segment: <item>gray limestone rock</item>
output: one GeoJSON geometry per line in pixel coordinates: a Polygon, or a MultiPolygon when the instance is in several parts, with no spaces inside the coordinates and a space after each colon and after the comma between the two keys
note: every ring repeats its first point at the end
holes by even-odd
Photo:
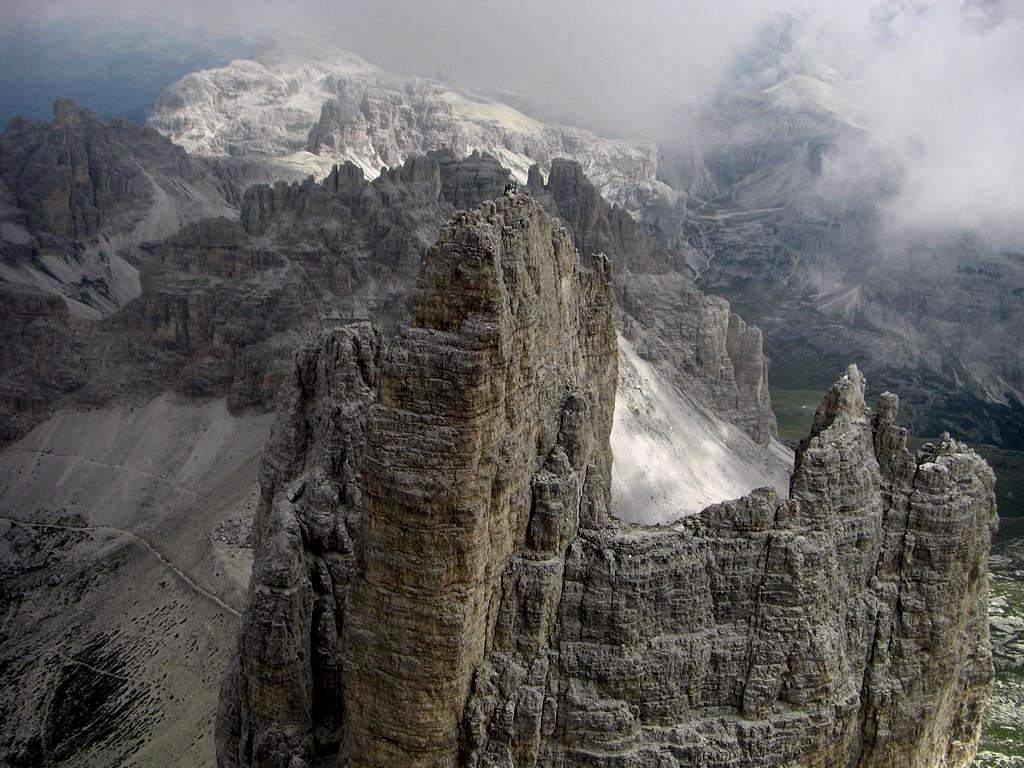
{"type": "Polygon", "coordinates": [[[271,765],[289,768],[296,757],[312,762],[314,756],[339,751],[344,713],[341,632],[347,604],[348,588],[356,569],[355,541],[359,539],[360,473],[366,441],[365,428],[368,411],[377,398],[383,349],[381,335],[365,322],[327,333],[296,354],[278,401],[278,419],[264,454],[260,474],[260,503],[253,530],[255,558],[247,608],[239,633],[238,650],[224,678],[217,721],[218,764],[229,766],[271,765]]]}
{"type": "Polygon", "coordinates": [[[52,235],[69,240],[84,240],[101,234],[109,236],[139,230],[139,234],[152,238],[168,236],[184,221],[226,209],[230,191],[201,160],[195,159],[152,129],[117,120],[105,122],[94,113],[64,98],[55,101],[52,123],[15,117],[0,136],[0,175],[24,213],[31,230],[39,235],[52,235]],[[154,219],[147,227],[146,217],[155,214],[154,219]]]}
{"type": "MultiPolygon", "coordinates": [[[[894,402],[887,397],[873,422],[863,400],[863,379],[853,367],[825,398],[794,470],[791,499],[782,502],[767,488],[740,500],[714,505],[670,528],[642,529],[612,521],[582,522],[558,557],[554,618],[538,632],[524,621],[503,633],[501,616],[519,617],[535,586],[516,580],[505,593],[494,642],[476,675],[465,722],[469,765],[694,766],[970,765],[992,672],[987,629],[987,556],[995,517],[992,473],[976,454],[952,440],[914,458],[904,450],[905,433],[892,425],[894,402]]],[[[527,547],[518,556],[529,563],[541,555],[527,547]]]]}

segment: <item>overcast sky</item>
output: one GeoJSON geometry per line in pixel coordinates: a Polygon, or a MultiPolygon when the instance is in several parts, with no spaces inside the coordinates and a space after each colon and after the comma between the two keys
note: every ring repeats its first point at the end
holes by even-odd
{"type": "MultiPolygon", "coordinates": [[[[738,54],[748,49],[765,25],[783,13],[797,12],[805,21],[788,61],[799,69],[835,80],[856,120],[870,130],[875,147],[889,154],[904,170],[903,193],[896,207],[902,220],[986,227],[1024,214],[1024,0],[636,0],[630,2],[599,0],[374,0],[294,0],[288,3],[253,0],[0,0],[0,65],[9,80],[31,72],[40,49],[65,66],[94,53],[93,65],[122,46],[136,51],[119,70],[150,77],[138,89],[142,99],[157,80],[236,56],[252,41],[272,39],[291,49],[338,46],[357,52],[385,69],[445,79],[468,88],[518,91],[545,117],[581,124],[610,135],[661,135],[681,104],[700,103],[719,86],[738,54]],[[170,65],[137,65],[147,45],[158,49],[170,65]],[[32,39],[38,43],[26,53],[17,42],[32,39]]],[[[862,171],[861,159],[836,158],[830,171],[842,182],[862,171]]],[[[22,90],[37,95],[41,85],[22,90]]],[[[126,76],[114,73],[112,86],[126,76]]]]}
{"type": "Polygon", "coordinates": [[[710,90],[733,53],[754,35],[762,22],[784,5],[776,0],[730,0],[726,2],[567,0],[297,0],[286,2],[223,0],[111,0],[0,0],[6,9],[0,14],[0,46],[5,32],[71,29],[94,44],[115,30],[128,37],[131,30],[149,29],[163,37],[190,37],[197,31],[203,40],[225,37],[273,38],[286,47],[337,46],[357,52],[385,69],[431,77],[442,76],[465,87],[521,90],[548,113],[601,127],[607,132],[637,132],[646,128],[653,112],[681,99],[694,99],[710,90]]]}

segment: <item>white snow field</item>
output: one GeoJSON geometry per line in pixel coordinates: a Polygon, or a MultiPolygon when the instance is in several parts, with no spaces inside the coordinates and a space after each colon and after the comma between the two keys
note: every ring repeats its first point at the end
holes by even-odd
{"type": "Polygon", "coordinates": [[[475,150],[492,154],[523,183],[529,167],[537,161],[545,169],[552,158],[565,157],[580,161],[586,174],[609,200],[635,211],[639,201],[655,196],[675,196],[670,188],[656,180],[657,150],[652,142],[602,138],[588,131],[537,120],[500,101],[453,88],[436,81],[387,73],[347,51],[301,58],[272,53],[258,61],[236,60],[224,67],[193,72],[168,87],[159,99],[148,123],[195,155],[272,159],[279,169],[322,178],[335,163],[350,161],[362,168],[369,178],[375,178],[383,168],[396,166],[410,156],[447,148],[464,157],[475,150]]]}

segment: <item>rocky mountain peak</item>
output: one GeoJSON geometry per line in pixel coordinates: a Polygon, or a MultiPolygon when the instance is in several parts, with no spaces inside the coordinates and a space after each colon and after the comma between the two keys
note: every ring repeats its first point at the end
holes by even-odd
{"type": "Polygon", "coordinates": [[[286,385],[275,436],[265,456],[255,566],[236,656],[223,685],[217,735],[220,766],[290,768],[338,759],[350,767],[417,766],[638,766],[967,765],[992,671],[985,617],[987,559],[994,514],[992,473],[975,453],[948,439],[911,457],[895,421],[897,400],[886,395],[873,419],[864,404],[864,378],[852,366],[825,397],[792,479],[790,500],[764,488],[661,527],[628,525],[611,515],[611,416],[615,390],[615,306],[611,265],[601,257],[584,267],[567,233],[528,195],[513,191],[474,210],[456,213],[423,260],[410,322],[389,345],[364,324],[332,332],[300,351],[286,385]]]}
{"type": "MultiPolygon", "coordinates": [[[[808,446],[823,432],[830,427],[838,420],[864,420],[870,411],[865,402],[865,379],[855,364],[851,364],[844,375],[833,384],[816,408],[808,437],[802,441],[796,452],[796,467],[800,466],[802,457],[808,446]]],[[[884,396],[876,422],[882,427],[893,424],[898,403],[898,397],[895,401],[884,396]]]]}
{"type": "Polygon", "coordinates": [[[490,643],[506,565],[528,538],[538,547],[563,551],[576,519],[607,520],[610,461],[609,439],[616,367],[614,299],[609,265],[582,268],[568,235],[529,196],[512,194],[455,216],[425,258],[417,286],[412,321],[389,349],[371,353],[378,388],[361,386],[345,405],[317,394],[338,375],[348,379],[367,365],[337,354],[352,346],[327,339],[298,357],[274,442],[265,459],[257,562],[237,659],[224,685],[219,726],[219,758],[224,765],[292,765],[328,750],[343,750],[351,765],[438,765],[457,759],[462,714],[475,671],[490,643]],[[338,411],[346,411],[344,439],[330,435],[343,422],[319,420],[312,431],[296,414],[338,411]],[[265,639],[284,615],[290,618],[284,647],[265,639]],[[344,446],[341,460],[324,456],[320,444],[344,446]],[[284,649],[314,648],[313,657],[284,649]],[[264,677],[271,665],[282,673],[264,677]]]}
{"type": "Polygon", "coordinates": [[[319,178],[328,174],[332,165],[348,160],[363,168],[371,179],[386,168],[402,165],[408,158],[446,147],[465,159],[475,150],[491,154],[522,183],[534,162],[546,164],[553,158],[569,156],[580,161],[607,199],[637,210],[639,201],[671,192],[657,179],[658,151],[652,142],[606,139],[582,129],[542,122],[505,103],[477,94],[461,91],[437,81],[386,73],[346,52],[327,55],[275,56],[274,62],[237,60],[223,67],[193,73],[168,87],[158,100],[148,123],[192,152],[202,155],[286,160],[293,178],[311,173],[319,178]]]}
{"type": "Polygon", "coordinates": [[[68,99],[55,100],[52,122],[14,119],[0,137],[0,174],[17,201],[36,237],[56,237],[72,240],[86,240],[102,234],[109,237],[119,235],[129,240],[156,239],[172,234],[180,223],[205,215],[228,212],[225,187],[203,163],[192,158],[154,130],[120,120],[102,121],[96,114],[68,99]]]}
{"type": "Polygon", "coordinates": [[[72,99],[64,98],[57,98],[53,105],[53,120],[55,125],[70,126],[86,123],[101,123],[100,117],[87,108],[78,106],[72,99]]]}

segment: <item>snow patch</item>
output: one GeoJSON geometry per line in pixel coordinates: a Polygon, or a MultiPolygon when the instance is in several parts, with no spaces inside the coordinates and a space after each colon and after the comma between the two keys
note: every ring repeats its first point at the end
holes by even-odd
{"type": "Polygon", "coordinates": [[[387,74],[350,53],[340,52],[329,56],[232,62],[224,67],[191,73],[165,89],[148,123],[193,154],[255,158],[271,161],[285,176],[310,175],[323,179],[334,163],[353,162],[372,180],[385,168],[430,150],[448,148],[463,157],[476,150],[494,155],[522,183],[534,162],[546,167],[554,157],[576,159],[606,199],[635,213],[646,199],[675,194],[657,179],[657,149],[651,142],[607,139],[573,127],[541,122],[500,101],[451,88],[437,81],[387,74]],[[335,110],[324,110],[324,106],[336,100],[335,110]]]}

